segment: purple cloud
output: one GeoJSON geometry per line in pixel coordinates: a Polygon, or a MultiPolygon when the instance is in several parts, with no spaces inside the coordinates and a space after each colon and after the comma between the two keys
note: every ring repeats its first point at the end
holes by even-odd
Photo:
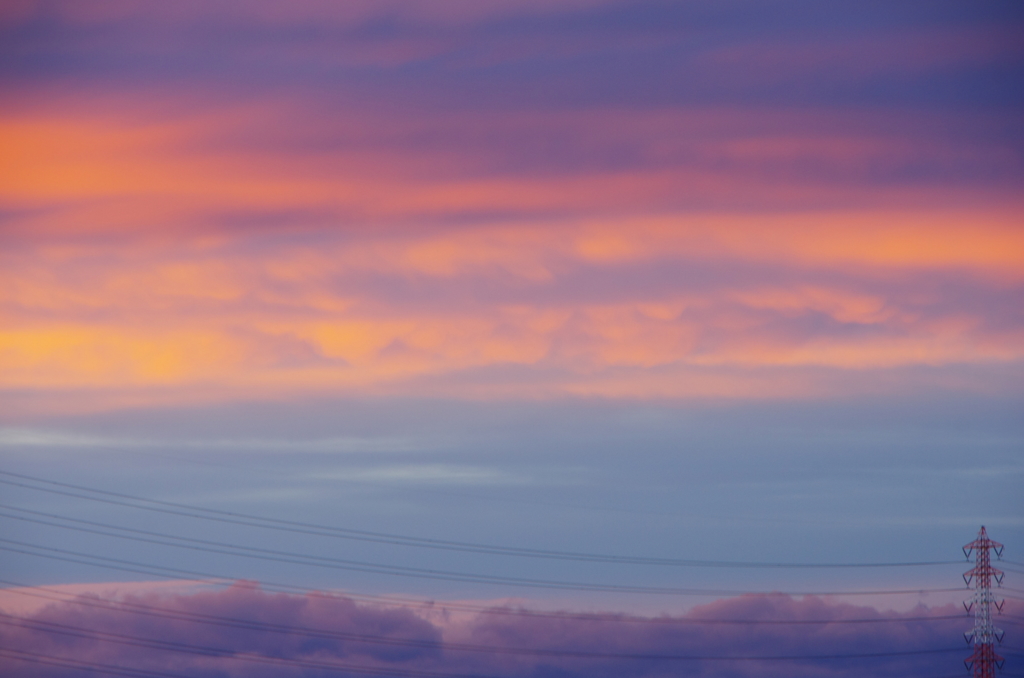
{"type": "MultiPolygon", "coordinates": [[[[942,676],[957,674],[968,651],[961,636],[970,619],[954,606],[921,607],[901,613],[807,597],[798,599],[785,595],[753,595],[717,601],[678,617],[639,617],[623,615],[536,614],[522,609],[496,608],[471,616],[358,603],[346,597],[326,594],[293,595],[267,592],[250,583],[238,583],[225,590],[185,595],[136,594],[113,602],[91,595],[53,604],[23,617],[3,616],[0,644],[6,652],[7,676],[52,678],[85,675],[89,666],[120,667],[126,671],[195,676],[355,676],[364,674],[510,676],[575,678],[682,676],[767,678],[873,676],[942,676]]],[[[1011,599],[1004,609],[1005,627],[1015,631],[1024,606],[1011,599]]]]}

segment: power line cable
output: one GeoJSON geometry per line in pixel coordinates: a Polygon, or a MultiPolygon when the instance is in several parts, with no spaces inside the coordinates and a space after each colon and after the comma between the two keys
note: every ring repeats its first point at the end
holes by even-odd
{"type": "Polygon", "coordinates": [[[172,674],[140,669],[135,669],[73,659],[0,647],[0,656],[27,662],[64,668],[79,668],[110,675],[123,676],[130,678],[188,678],[180,674],[172,674]]]}
{"type": "MultiPolygon", "coordinates": [[[[156,574],[156,576],[160,576],[167,577],[168,575],[164,573],[155,573],[151,571],[146,572],[135,568],[127,568],[115,566],[107,566],[116,569],[129,569],[129,571],[134,571],[138,572],[141,571],[147,574],[156,574]]],[[[72,562],[94,565],[98,564],[85,561],[76,560],[72,562]]],[[[293,590],[299,587],[287,587],[293,590]]],[[[200,573],[191,573],[185,572],[188,574],[202,574],[200,573]]],[[[277,585],[277,588],[280,588],[284,585],[277,585]]],[[[31,554],[35,556],[39,554],[31,554]]],[[[57,558],[61,560],[65,558],[57,558]]],[[[305,591],[309,591],[309,589],[305,589],[305,591]]],[[[43,557],[49,557],[48,555],[43,557]]],[[[27,553],[22,551],[20,552],[27,553]]]]}
{"type": "Polygon", "coordinates": [[[930,561],[875,563],[800,563],[680,559],[626,556],[516,547],[416,537],[257,516],[251,514],[213,509],[175,502],[162,501],[0,470],[0,475],[117,498],[113,500],[31,485],[1,478],[0,483],[77,498],[202,519],[276,530],[397,545],[498,555],[623,564],[699,567],[772,568],[872,568],[932,566],[957,564],[961,561],[930,561]],[[141,506],[137,503],[151,504],[155,506],[141,506]]]}
{"type": "MultiPolygon", "coordinates": [[[[379,568],[387,570],[387,574],[405,574],[410,570],[419,573],[442,574],[450,576],[472,577],[475,582],[478,577],[492,578],[490,576],[413,568],[327,557],[281,550],[258,548],[181,536],[148,530],[119,526],[101,522],[78,519],[51,513],[18,508],[0,504],[0,507],[37,515],[42,515],[64,521],[122,531],[146,537],[136,537],[87,528],[83,528],[0,512],[0,517],[4,517],[71,530],[161,545],[232,555],[307,565],[342,569],[363,568],[379,568]],[[170,539],[187,543],[181,544],[164,541],[170,539]],[[242,553],[229,552],[223,549],[231,549],[242,553]],[[402,570],[397,573],[390,570],[402,570]]],[[[560,584],[573,586],[586,585],[573,582],[564,582],[560,584]]],[[[542,582],[547,585],[553,583],[546,580],[524,580],[542,582]]],[[[631,592],[638,592],[632,587],[625,587],[631,592]]],[[[659,593],[664,590],[654,590],[659,593]]]]}
{"type": "MultiPolygon", "coordinates": [[[[28,620],[0,613],[0,624],[57,633],[82,638],[93,638],[107,642],[147,647],[154,649],[222,657],[238,651],[229,648],[202,646],[117,633],[113,633],[77,626],[44,621],[28,620]]],[[[495,654],[509,654],[581,659],[606,659],[656,661],[688,661],[696,659],[712,659],[707,656],[596,652],[490,647],[483,651],[495,654]]],[[[303,666],[309,668],[327,668],[376,673],[375,667],[364,667],[356,665],[315,662],[304,660],[245,655],[229,657],[249,661],[267,661],[303,666]]],[[[791,655],[779,658],[790,660],[798,659],[841,658],[846,659],[863,656],[860,652],[839,657],[815,655],[791,655]]],[[[423,649],[464,650],[465,646],[440,642],[422,643],[423,649]]],[[[718,660],[742,660],[751,659],[766,660],[772,656],[744,657],[719,656],[712,658],[718,660]]],[[[453,674],[443,673],[402,670],[402,674],[434,676],[438,675],[449,676],[453,674]]],[[[896,656],[902,656],[905,652],[911,654],[936,652],[936,650],[897,651],[896,656]]],[[[396,642],[395,645],[408,646],[407,642],[396,642]]]]}
{"type": "MultiPolygon", "coordinates": [[[[282,659],[277,661],[272,657],[247,655],[231,655],[219,657],[224,659],[250,661],[268,664],[339,670],[370,675],[393,676],[415,678],[489,678],[481,674],[470,674],[381,667],[372,667],[282,659]]],[[[17,659],[71,668],[84,668],[88,670],[117,675],[145,678],[186,678],[180,674],[170,674],[160,671],[154,671],[79,660],[71,658],[0,647],[0,657],[4,653],[17,659]]],[[[148,647],[148,645],[134,642],[123,641],[118,644],[148,647]]],[[[216,656],[203,652],[189,652],[185,653],[206,656],[216,656]]],[[[107,642],[118,642],[109,639],[107,642]]],[[[180,651],[166,648],[170,651],[180,651]]]]}
{"type": "MultiPolygon", "coordinates": [[[[4,656],[22,661],[65,668],[79,668],[88,670],[93,672],[130,678],[188,678],[180,674],[172,674],[147,670],[133,669],[92,662],[88,662],[23,651],[0,648],[0,656],[4,656]]],[[[962,678],[961,674],[953,676],[943,676],[934,678],[962,678]]],[[[1020,678],[1015,675],[1006,675],[1005,678],[1020,678]]]]}
{"type": "Polygon", "coordinates": [[[25,623],[2,620],[11,616],[0,613],[0,624],[22,627],[32,626],[37,630],[74,637],[92,639],[115,644],[133,646],[179,653],[258,663],[344,671],[372,675],[406,676],[428,678],[476,678],[477,674],[459,674],[444,672],[397,668],[363,666],[363,665],[288,658],[278,658],[265,655],[237,654],[238,650],[195,645],[129,635],[105,632],[57,623],[32,621],[25,623]]]}
{"type": "MultiPolygon", "coordinates": [[[[38,515],[44,515],[61,520],[69,521],[87,524],[100,525],[113,529],[129,531],[146,534],[153,534],[161,537],[185,541],[201,542],[204,540],[195,540],[188,538],[137,530],[101,523],[97,523],[89,521],[84,521],[55,514],[50,514],[12,507],[7,507],[19,511],[31,513],[38,515]]],[[[334,560],[314,556],[310,556],[303,554],[297,554],[301,558],[305,558],[325,560],[334,560]]],[[[235,549],[262,550],[236,545],[226,545],[229,547],[235,549]]],[[[724,595],[744,593],[749,592],[713,592],[712,595],[724,595]]],[[[76,529],[65,525],[59,525],[43,522],[46,524],[67,529],[76,529]]],[[[157,542],[170,546],[182,547],[182,544],[169,544],[166,542],[157,542]]],[[[836,595],[836,592],[827,592],[825,593],[818,593],[818,595],[836,595]]],[[[125,538],[125,535],[117,535],[106,533],[110,536],[125,538]]],[[[36,545],[24,544],[31,547],[46,549],[48,547],[37,547],[36,545]]],[[[97,558],[88,554],[77,554],[90,558],[97,558]]],[[[297,555],[287,552],[273,552],[288,555],[297,555]]],[[[12,518],[23,519],[25,517],[18,516],[7,516],[12,518]]],[[[247,555],[249,554],[228,553],[228,555],[247,555]]],[[[855,594],[850,592],[843,592],[837,594],[855,594]]],[[[218,544],[215,542],[204,542],[207,544],[218,544]]],[[[635,592],[635,589],[630,588],[629,592],[635,592]]],[[[900,593],[909,593],[912,591],[904,591],[900,593]]],[[[225,553],[224,551],[216,551],[214,552],[225,553]]],[[[888,592],[873,592],[876,593],[890,593],[888,592]]],[[[305,562],[304,564],[318,564],[305,562]]],[[[394,567],[392,566],[381,566],[384,567],[394,567]]],[[[31,554],[35,556],[41,554],[31,554]]],[[[799,596],[805,594],[795,594],[799,596]]],[[[269,552],[267,549],[262,551],[269,552]]],[[[36,523],[41,521],[32,521],[36,523]]],[[[95,565],[97,563],[88,563],[95,565]]],[[[693,590],[687,590],[689,593],[693,590]]],[[[664,592],[660,590],[656,592],[664,592]]]]}
{"type": "MultiPolygon", "coordinates": [[[[136,542],[147,543],[209,553],[242,557],[274,562],[303,565],[330,569],[415,578],[469,583],[546,589],[658,595],[694,595],[694,590],[668,587],[633,586],[500,576],[372,563],[321,559],[315,560],[250,552],[249,548],[228,544],[222,548],[184,543],[177,543],[160,539],[119,534],[92,529],[57,524],[29,518],[17,518],[35,523],[40,523],[74,531],[109,536],[136,542]]],[[[8,543],[108,560],[115,560],[1,538],[0,542],[8,543]]],[[[180,537],[171,538],[191,542],[196,540],[180,537]]]]}
{"type": "MultiPolygon", "coordinates": [[[[6,656],[24,661],[67,668],[82,668],[99,673],[104,673],[109,675],[126,676],[130,678],[187,678],[179,674],[172,674],[142,670],[135,670],[103,664],[60,658],[49,655],[45,655],[17,650],[7,650],[0,647],[0,656],[6,656]]],[[[962,673],[952,676],[933,677],[936,678],[962,678],[962,673]]],[[[1024,678],[1009,674],[1004,678],[1024,678]]]]}
{"type": "MultiPolygon", "coordinates": [[[[691,596],[734,596],[752,594],[785,593],[744,590],[627,586],[546,580],[451,573],[415,568],[404,568],[378,569],[370,567],[330,566],[336,569],[468,583],[493,584],[542,589],[691,596]]],[[[232,578],[214,574],[135,562],[35,544],[0,537],[0,542],[82,558],[88,558],[115,564],[147,569],[127,569],[146,574],[154,574],[159,570],[195,577],[227,580],[232,578]]],[[[886,590],[792,592],[787,595],[813,595],[822,596],[845,595],[886,595],[913,594],[929,592],[959,592],[960,588],[922,588],[918,589],[886,590]]],[[[211,549],[168,543],[165,545],[228,555],[246,555],[225,550],[211,549]]],[[[53,557],[19,550],[0,545],[0,549],[46,557],[53,557]]],[[[122,538],[138,541],[152,541],[134,537],[123,536],[122,538]]],[[[261,559],[289,561],[265,556],[261,559]]],[[[55,557],[59,560],[69,560],[65,557],[55,557]]],[[[110,566],[116,569],[128,568],[110,566]]]]}
{"type": "MultiPolygon", "coordinates": [[[[778,661],[827,660],[913,656],[957,652],[962,652],[961,648],[949,648],[861,653],[809,654],[740,656],[724,655],[666,655],[571,652],[561,651],[551,652],[537,651],[541,655],[552,655],[574,658],[692,661],[778,661]]],[[[117,634],[50,622],[32,622],[28,623],[51,628],[52,632],[79,637],[90,638],[117,644],[140,645],[156,649],[208,656],[222,656],[235,650],[143,638],[126,634],[117,634]]],[[[417,676],[451,676],[460,674],[402,669],[395,671],[384,668],[369,667],[290,660],[283,663],[293,663],[314,668],[329,668],[351,670],[358,672],[381,673],[417,676]]],[[[17,622],[5,622],[0,618],[0,624],[22,626],[17,622]]],[[[229,658],[244,658],[240,654],[229,658]]],[[[11,617],[1,613],[0,617],[11,617]]],[[[265,657],[270,661],[277,658],[265,657]]],[[[440,650],[442,645],[434,645],[440,650]]]]}
{"type": "MultiPolygon", "coordinates": [[[[123,602],[114,603],[78,597],[70,599],[14,590],[7,590],[12,593],[129,614],[140,614],[160,618],[172,619],[246,630],[263,631],[332,639],[362,642],[434,647],[434,643],[396,639],[392,637],[367,634],[357,634],[292,625],[271,624],[264,622],[175,610],[157,606],[123,602]]],[[[678,619],[679,625],[705,625],[726,624],[749,625],[816,625],[877,623],[888,622],[928,622],[967,619],[965,614],[921,617],[821,620],[762,620],[678,619]]],[[[468,651],[538,654],[533,648],[496,648],[492,646],[450,643],[445,648],[468,651]]],[[[566,615],[549,615],[564,619],[573,617],[566,615]]],[[[41,587],[30,587],[39,590],[49,590],[41,587]]]]}
{"type": "MultiPolygon", "coordinates": [[[[90,524],[103,526],[111,529],[129,531],[144,534],[150,534],[161,537],[175,540],[195,542],[210,544],[218,544],[215,542],[206,542],[189,538],[144,531],[107,524],[81,520],[55,514],[51,514],[12,507],[6,507],[19,511],[52,517],[61,520],[83,524],[90,524]]],[[[337,560],[302,554],[296,554],[288,552],[275,552],[270,550],[260,549],[252,549],[248,547],[237,545],[224,545],[229,548],[234,549],[256,551],[261,551],[273,553],[279,553],[283,555],[298,556],[299,558],[325,560],[323,561],[337,560]]],[[[893,592],[889,591],[879,592],[832,592],[818,593],[815,595],[855,595],[858,593],[872,593],[876,594],[883,593],[913,593],[919,591],[915,590],[913,591],[905,591],[893,592]]],[[[596,655],[605,658],[633,658],[658,659],[671,658],[667,656],[640,656],[618,655],[596,655]]],[[[80,529],[64,525],[32,520],[32,522],[41,522],[45,524],[66,529],[80,529]]],[[[746,593],[750,592],[701,592],[713,595],[724,595],[746,593]]],[[[616,589],[624,589],[630,592],[637,592],[636,587],[616,587],[616,589]]],[[[48,549],[48,547],[22,543],[20,544],[34,548],[48,549]]],[[[188,548],[180,544],[176,544],[164,542],[157,542],[165,545],[188,548]]],[[[748,658],[744,657],[742,658],[724,658],[727,659],[769,659],[769,657],[764,657],[748,658]]],[[[106,533],[108,536],[112,536],[120,538],[129,538],[122,535],[106,533]]],[[[99,557],[88,554],[75,554],[90,558],[99,558],[99,557]]],[[[564,582],[547,582],[543,580],[539,580],[539,582],[548,583],[556,583],[560,585],[567,584],[564,582]]],[[[836,656],[836,658],[853,658],[854,655],[845,655],[843,656],[836,656]]],[[[779,657],[779,659],[794,659],[800,657],[794,656],[789,657],[779,657]]],[[[12,516],[8,515],[7,517],[19,519],[26,519],[21,516],[12,516]]],[[[337,667],[331,666],[330,668],[340,668],[353,669],[356,667],[337,667]]],[[[376,564],[369,564],[380,567],[392,568],[396,566],[380,566],[376,564]]],[[[694,590],[687,590],[679,589],[673,591],[680,592],[684,591],[691,592],[694,590]]],[[[654,592],[664,593],[666,590],[655,589],[654,592]]],[[[578,657],[582,655],[574,654],[560,656],[569,656],[578,657]]],[[[248,554],[228,553],[228,555],[246,555],[248,554]]],[[[303,564],[318,564],[316,563],[304,562],[303,564]]],[[[2,540],[14,543],[20,543],[9,540],[2,540]]],[[[220,553],[226,553],[225,551],[213,551],[220,553]]],[[[462,576],[462,573],[450,573],[462,576]]],[[[577,583],[568,583],[575,587],[577,583]]],[[[644,592],[647,592],[648,587],[644,587],[644,592]]],[[[534,651],[526,650],[526,652],[536,653],[534,651]]],[[[878,655],[862,655],[865,656],[880,656],[878,655]]],[[[162,568],[170,571],[172,568],[162,568]]],[[[478,575],[467,575],[471,577],[475,577],[478,575]]],[[[329,667],[313,667],[316,668],[327,668],[329,667]]],[[[492,579],[486,575],[481,576],[492,579]]],[[[958,589],[946,589],[949,590],[960,590],[958,589]]],[[[702,561],[708,563],[713,561],[702,561]]],[[[943,589],[932,589],[937,591],[943,589]]],[[[808,595],[806,594],[795,594],[798,595],[808,595]]],[[[364,642],[371,642],[364,639],[364,642]]],[[[35,556],[41,554],[31,554],[35,556]]],[[[107,561],[113,559],[103,559],[107,561]]],[[[1007,589],[1011,591],[1017,589],[1007,589]]],[[[442,674],[446,676],[452,674],[442,674]]],[[[122,562],[131,562],[129,561],[119,561],[122,562]]],[[[609,585],[599,585],[602,586],[611,586],[609,585]]],[[[65,553],[75,553],[69,552],[65,551],[65,553]]],[[[347,563],[352,561],[343,561],[347,563]]],[[[584,584],[584,586],[593,586],[584,584]]],[[[824,655],[819,658],[825,658],[824,655]]],[[[807,657],[811,659],[816,657],[807,657]]],[[[896,621],[904,621],[902,620],[893,620],[896,621]]],[[[960,616],[955,617],[960,619],[960,616]]],[[[702,658],[707,660],[707,657],[702,658]]]]}

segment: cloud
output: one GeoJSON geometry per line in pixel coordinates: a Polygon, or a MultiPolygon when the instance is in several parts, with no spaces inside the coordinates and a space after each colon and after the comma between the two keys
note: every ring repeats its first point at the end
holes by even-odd
{"type": "Polygon", "coordinates": [[[530,483],[530,479],[519,477],[488,467],[444,464],[405,464],[360,468],[335,469],[314,473],[316,479],[348,481],[411,484],[474,485],[492,485],[530,483]]]}
{"type": "MultiPolygon", "coordinates": [[[[785,2],[773,13],[748,3],[679,5],[570,1],[551,3],[263,3],[132,4],[20,3],[3,15],[0,130],[0,398],[5,408],[104,408],[122,404],[352,394],[484,396],[783,397],[836,394],[870,371],[937,369],[954,389],[974,389],[993,365],[1012,373],[1022,365],[1022,240],[1016,118],[990,101],[1003,73],[1015,72],[1020,52],[1007,38],[1014,25],[995,8],[890,15],[785,2]],[[966,97],[952,108],[927,98],[937,80],[966,97]],[[927,94],[912,107],[901,97],[919,89],[927,94]],[[976,368],[966,382],[947,370],[976,368]]],[[[931,377],[910,388],[933,388],[931,377]]]]}
{"type": "Polygon", "coordinates": [[[152,246],[132,240],[104,246],[37,243],[8,256],[0,308],[6,319],[0,342],[5,358],[0,376],[7,388],[51,392],[161,389],[170,400],[190,399],[200,388],[216,400],[240,394],[422,393],[433,388],[460,395],[489,395],[630,394],[634,397],[732,394],[757,397],[832,392],[829,372],[997,365],[1012,366],[1023,360],[1020,304],[1023,242],[1010,214],[879,212],[782,216],[698,215],[544,225],[528,222],[478,229],[349,236],[318,233],[254,242],[247,236],[224,235],[218,242],[152,246]]]}
{"type": "MultiPolygon", "coordinates": [[[[956,671],[967,652],[961,636],[971,620],[952,606],[933,608],[920,606],[906,613],[884,612],[871,607],[832,603],[812,596],[796,599],[783,595],[750,595],[700,606],[680,617],[637,617],[622,615],[530,614],[527,610],[492,608],[500,614],[444,615],[442,607],[419,613],[415,609],[364,604],[332,594],[291,595],[266,593],[253,584],[239,583],[224,590],[177,595],[162,593],[128,594],[113,602],[91,595],[45,607],[1,627],[0,644],[36,655],[65,657],[78,661],[197,676],[230,675],[266,676],[329,675],[329,665],[348,665],[375,671],[436,672],[466,675],[591,677],[692,675],[709,677],[865,676],[945,675],[956,671]],[[810,656],[917,652],[922,654],[836,659],[806,658],[810,656]],[[791,660],[719,660],[710,657],[760,657],[797,656],[791,660]],[[704,660],[664,658],[697,656],[704,660]],[[157,614],[133,614],[142,608],[157,614]],[[278,632],[279,628],[307,631],[278,632]]],[[[7,664],[8,676],[77,676],[76,671],[11,660],[7,664]]],[[[1010,600],[1007,614],[1018,615],[1020,605],[1010,600]]],[[[341,668],[330,675],[361,675],[341,668]]]]}
{"type": "Polygon", "coordinates": [[[817,76],[788,95],[834,98],[837,88],[861,83],[865,70],[880,80],[938,65],[957,68],[996,57],[1019,54],[1012,46],[1013,28],[1020,18],[996,3],[937,11],[928,3],[909,3],[896,12],[876,7],[823,8],[804,1],[779,2],[770,7],[754,2],[672,4],[668,3],[577,0],[478,3],[457,1],[327,3],[309,0],[283,7],[270,2],[179,3],[150,7],[122,1],[91,3],[87,8],[75,2],[8,2],[0,27],[7,28],[8,77],[60,78],[70,73],[83,78],[139,81],[145,72],[231,83],[240,73],[261,84],[299,81],[307,83],[364,69],[399,78],[410,65],[444,65],[445,69],[416,72],[417,78],[464,96],[473,88],[480,95],[503,98],[500,87],[488,87],[487,79],[514,83],[515,93],[535,102],[546,97],[557,101],[580,94],[621,98],[622,90],[649,100],[686,91],[748,97],[764,93],[765,78],[772,84],[795,75],[802,85],[809,69],[817,76]],[[613,56],[635,68],[634,88],[611,82],[591,63],[613,56]],[[663,73],[646,73],[639,67],[661,62],[663,73]],[[547,74],[537,63],[555,64],[560,68],[547,74]],[[528,75],[538,87],[519,87],[528,75]],[[678,87],[660,77],[667,71],[678,87]],[[563,81],[567,68],[577,77],[563,81]],[[128,58],[110,60],[111,51],[128,58]]]}
{"type": "Polygon", "coordinates": [[[1005,209],[1013,205],[1022,167],[1007,138],[978,132],[1000,124],[990,116],[886,113],[856,115],[836,107],[791,111],[761,106],[592,107],[586,110],[481,112],[424,109],[409,101],[384,104],[370,97],[338,103],[310,95],[228,103],[194,93],[118,95],[100,84],[101,98],[91,91],[74,91],[0,112],[0,134],[11,140],[0,168],[0,200],[9,214],[0,233],[15,241],[25,238],[105,236],[145,238],[153,242],[176,237],[308,232],[363,234],[369,231],[486,226],[498,222],[533,220],[548,224],[582,218],[609,221],[663,214],[858,210],[1005,209]],[[76,109],[74,117],[55,111],[76,109]]]}

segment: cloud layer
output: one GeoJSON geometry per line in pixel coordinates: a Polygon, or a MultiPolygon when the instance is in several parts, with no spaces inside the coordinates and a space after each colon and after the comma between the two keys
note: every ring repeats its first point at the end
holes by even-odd
{"type": "MultiPolygon", "coordinates": [[[[341,596],[321,594],[303,596],[266,593],[253,584],[239,583],[225,590],[184,595],[135,594],[113,601],[92,595],[53,604],[22,618],[4,617],[0,645],[36,659],[60,657],[79,662],[195,676],[363,675],[383,671],[403,675],[582,676],[833,676],[935,676],[956,674],[967,651],[961,634],[971,621],[950,606],[931,609],[921,606],[906,613],[883,612],[870,607],[831,603],[814,597],[795,599],[784,595],[746,596],[699,606],[683,617],[532,615],[529,611],[494,607],[491,613],[469,615],[360,604],[341,596]],[[794,659],[716,660],[714,657],[798,657],[794,659]],[[892,656],[860,657],[844,655],[888,654],[892,656]],[[832,655],[813,660],[806,655],[832,655]]],[[[7,663],[10,676],[71,676],[84,670],[13,660],[7,663]]],[[[1010,600],[1005,614],[1020,617],[1020,605],[1010,600]]]]}
{"type": "Polygon", "coordinates": [[[870,391],[888,380],[912,389],[1001,392],[991,373],[1019,375],[1022,365],[1024,234],[1020,221],[1021,154],[1015,83],[1024,59],[1014,28],[1021,18],[995,3],[937,11],[932,3],[822,10],[816,3],[687,3],[396,3],[237,3],[149,6],[113,1],[82,8],[76,2],[12,3],[2,16],[0,207],[0,389],[9,408],[84,409],[115,405],[323,393],[473,396],[788,397],[870,391]],[[47,405],[24,405],[26,392],[44,396],[47,405]]]}

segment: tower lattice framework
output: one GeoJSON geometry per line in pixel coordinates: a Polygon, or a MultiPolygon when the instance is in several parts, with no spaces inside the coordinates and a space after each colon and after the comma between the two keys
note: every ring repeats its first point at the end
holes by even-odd
{"type": "Polygon", "coordinates": [[[975,624],[973,630],[964,634],[968,644],[973,645],[973,654],[965,660],[965,664],[974,678],[994,678],[996,669],[1002,667],[1003,658],[995,653],[995,644],[1002,642],[1003,632],[994,626],[992,620],[992,607],[1001,612],[1004,601],[995,601],[992,590],[992,581],[995,580],[997,586],[1001,586],[1003,575],[1002,571],[992,566],[990,551],[995,551],[997,559],[1002,557],[1003,545],[990,539],[987,534],[986,528],[982,526],[976,539],[962,548],[968,560],[974,552],[974,567],[963,575],[966,584],[970,588],[973,582],[974,593],[969,603],[963,603],[969,614],[973,611],[975,624]]]}

